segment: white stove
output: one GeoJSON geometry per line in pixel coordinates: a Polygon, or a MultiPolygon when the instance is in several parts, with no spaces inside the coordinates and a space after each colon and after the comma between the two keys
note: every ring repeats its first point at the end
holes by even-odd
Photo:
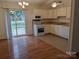
{"type": "Polygon", "coordinates": [[[40,36],[45,34],[44,31],[44,26],[42,25],[34,24],[33,27],[33,32],[34,36],[40,36]]]}

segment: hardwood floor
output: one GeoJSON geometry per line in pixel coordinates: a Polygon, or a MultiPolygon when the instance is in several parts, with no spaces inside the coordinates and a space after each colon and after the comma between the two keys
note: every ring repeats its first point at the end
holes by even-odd
{"type": "Polygon", "coordinates": [[[9,59],[10,58],[9,53],[9,48],[8,41],[6,40],[0,40],[0,59],[9,59]]]}
{"type": "Polygon", "coordinates": [[[0,41],[0,59],[79,59],[78,57],[70,57],[63,52],[49,44],[48,44],[45,42],[36,37],[29,36],[26,36],[22,37],[14,38],[14,39],[9,41],[9,42],[6,40],[0,41]]]}
{"type": "Polygon", "coordinates": [[[67,52],[68,48],[68,39],[63,38],[56,35],[48,34],[47,34],[43,36],[39,36],[38,38],[48,43],[49,44],[50,44],[55,47],[59,49],[64,52],[67,52]],[[62,42],[62,43],[61,44],[61,42],[62,42]]]}

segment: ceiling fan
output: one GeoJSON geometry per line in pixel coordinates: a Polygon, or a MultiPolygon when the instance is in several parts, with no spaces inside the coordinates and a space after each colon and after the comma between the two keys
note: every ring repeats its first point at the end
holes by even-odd
{"type": "Polygon", "coordinates": [[[63,5],[63,2],[61,1],[55,1],[50,5],[54,8],[56,8],[58,6],[63,5]]]}

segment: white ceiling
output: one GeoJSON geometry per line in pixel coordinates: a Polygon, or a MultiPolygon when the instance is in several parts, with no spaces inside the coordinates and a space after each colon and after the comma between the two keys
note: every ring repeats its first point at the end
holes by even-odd
{"type": "MultiPolygon", "coordinates": [[[[41,3],[47,0],[22,0],[23,1],[29,2],[32,3],[41,3]]],[[[0,0],[0,1],[9,2],[15,2],[22,1],[20,0],[0,0]]]]}
{"type": "MultiPolygon", "coordinates": [[[[24,0],[22,1],[29,2],[31,4],[36,4],[45,5],[49,5],[54,1],[61,1],[65,4],[63,5],[70,5],[71,0],[24,0]],[[69,3],[69,1],[70,1],[70,2],[69,3]]],[[[0,0],[0,1],[9,2],[17,2],[21,0],[0,0]]]]}

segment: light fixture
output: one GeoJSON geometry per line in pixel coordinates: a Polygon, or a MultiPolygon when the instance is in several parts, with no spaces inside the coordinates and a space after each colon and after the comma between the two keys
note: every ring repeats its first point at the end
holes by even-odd
{"type": "Polygon", "coordinates": [[[54,1],[51,6],[54,8],[58,7],[56,6],[64,5],[62,1],[54,1]]]}
{"type": "Polygon", "coordinates": [[[26,6],[30,5],[28,4],[30,3],[25,3],[26,6]]]}
{"type": "Polygon", "coordinates": [[[27,2],[25,2],[21,0],[21,1],[18,2],[18,3],[22,8],[26,8],[24,7],[29,6],[29,3],[27,2]]]}
{"type": "Polygon", "coordinates": [[[27,2],[23,2],[24,6],[26,3],[27,2]]]}
{"type": "Polygon", "coordinates": [[[54,8],[57,7],[57,3],[55,2],[53,3],[52,4],[51,6],[54,8]]]}
{"type": "Polygon", "coordinates": [[[22,7],[23,8],[25,8],[24,4],[22,7]]]}
{"type": "Polygon", "coordinates": [[[22,6],[22,3],[21,2],[17,3],[22,6]]]}

